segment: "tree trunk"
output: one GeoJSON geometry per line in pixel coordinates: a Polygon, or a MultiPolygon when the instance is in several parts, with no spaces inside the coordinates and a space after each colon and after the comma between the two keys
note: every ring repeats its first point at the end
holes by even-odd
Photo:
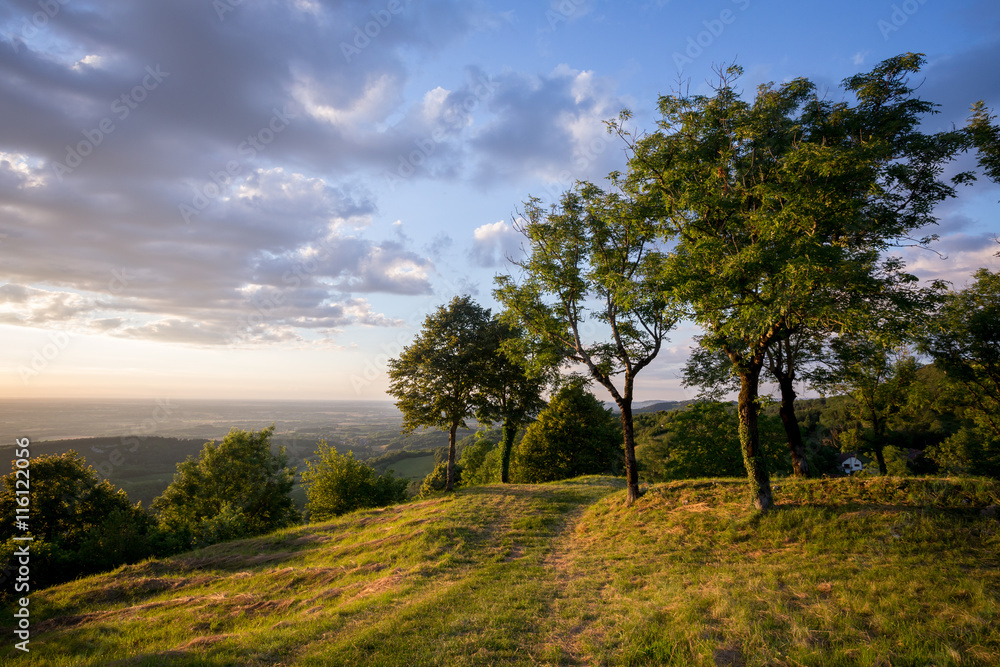
{"type": "Polygon", "coordinates": [[[800,478],[808,477],[809,472],[800,428],[794,410],[795,393],[792,379],[786,375],[778,377],[781,394],[781,404],[779,410],[779,414],[784,426],[793,464],[794,476],[800,478]]]}
{"type": "Polygon", "coordinates": [[[873,408],[871,411],[872,419],[872,431],[874,436],[872,444],[875,453],[880,475],[885,476],[888,472],[884,456],[885,424],[883,420],[879,418],[877,411],[873,408]]]}
{"type": "Polygon", "coordinates": [[[505,420],[502,428],[501,455],[501,482],[505,484],[509,482],[509,468],[512,449],[517,430],[516,426],[511,424],[510,420],[505,420]]]}
{"type": "Polygon", "coordinates": [[[447,474],[445,491],[450,492],[454,491],[456,451],[456,438],[457,424],[452,424],[449,433],[449,451],[447,467],[447,474]]]}
{"type": "Polygon", "coordinates": [[[765,511],[771,507],[773,499],[769,478],[760,447],[758,425],[758,408],[757,401],[761,366],[758,362],[747,369],[741,370],[740,377],[741,386],[738,403],[739,419],[739,435],[752,496],[754,507],[765,511]]]}
{"type": "Polygon", "coordinates": [[[630,394],[618,402],[621,414],[624,438],[625,463],[627,484],[627,493],[626,504],[630,506],[640,497],[640,493],[635,452],[634,429],[632,410],[632,399],[630,394]]]}

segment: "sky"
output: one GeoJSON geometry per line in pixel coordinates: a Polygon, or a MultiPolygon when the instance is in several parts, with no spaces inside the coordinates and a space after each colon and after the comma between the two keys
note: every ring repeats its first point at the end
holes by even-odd
{"type": "MultiPolygon", "coordinates": [[[[735,62],[745,69],[740,84],[748,98],[759,84],[808,77],[831,99],[844,99],[839,82],[901,52],[926,53],[919,95],[941,106],[923,125],[930,132],[964,124],[974,100],[1000,109],[1000,4],[989,2],[923,0],[814,3],[753,0],[671,1],[323,0],[0,0],[0,398],[37,397],[272,399],[386,399],[386,363],[416,336],[427,314],[462,293],[495,310],[493,277],[513,270],[505,257],[522,252],[512,220],[530,195],[551,203],[579,179],[598,183],[625,164],[624,144],[606,133],[605,121],[629,108],[636,132],[655,128],[657,97],[680,89],[709,94],[714,68],[735,62]]],[[[999,187],[983,179],[938,208],[936,252],[901,249],[910,270],[922,279],[945,278],[961,288],[980,265],[996,270],[999,187]]],[[[636,383],[637,400],[691,398],[678,379],[697,328],[684,322],[636,383]]],[[[974,166],[973,158],[962,158],[951,170],[974,166]]]]}

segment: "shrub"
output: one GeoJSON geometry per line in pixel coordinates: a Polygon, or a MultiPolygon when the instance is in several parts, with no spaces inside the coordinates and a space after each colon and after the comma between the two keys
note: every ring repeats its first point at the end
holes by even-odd
{"type": "MultiPolygon", "coordinates": [[[[27,520],[33,540],[31,547],[31,588],[69,580],[84,574],[107,570],[152,556],[162,541],[155,528],[155,520],[138,504],[132,504],[123,490],[117,489],[107,480],[101,480],[96,471],[75,450],[62,454],[31,458],[29,467],[31,496],[30,513],[27,520]]],[[[15,526],[17,502],[17,477],[12,473],[3,477],[0,490],[0,563],[10,565],[16,548],[25,544],[12,538],[26,534],[15,526]]]]}
{"type": "Polygon", "coordinates": [[[223,540],[266,533],[298,522],[299,514],[290,496],[294,480],[294,470],[288,467],[284,447],[275,455],[270,451],[270,438],[274,430],[273,425],[258,432],[232,429],[219,444],[207,442],[197,460],[191,457],[178,465],[174,480],[153,504],[163,528],[179,535],[189,534],[194,545],[202,546],[223,540]]]}
{"type": "Polygon", "coordinates": [[[514,451],[513,482],[537,483],[618,470],[623,463],[623,441],[621,424],[618,418],[579,383],[572,383],[561,388],[552,398],[549,404],[527,429],[522,440],[514,451]]]}
{"type": "MultiPolygon", "coordinates": [[[[419,495],[422,498],[426,498],[438,493],[446,490],[448,461],[442,461],[437,463],[433,471],[426,476],[420,488],[419,495]]],[[[453,487],[458,489],[462,484],[462,477],[463,469],[461,465],[456,462],[454,471],[455,475],[453,487]]]]}
{"type": "Polygon", "coordinates": [[[308,499],[307,510],[311,521],[323,521],[357,509],[379,507],[400,502],[406,499],[408,480],[396,477],[391,471],[379,476],[372,467],[354,459],[353,452],[342,455],[322,440],[317,451],[317,463],[307,462],[307,470],[301,475],[308,499]]]}

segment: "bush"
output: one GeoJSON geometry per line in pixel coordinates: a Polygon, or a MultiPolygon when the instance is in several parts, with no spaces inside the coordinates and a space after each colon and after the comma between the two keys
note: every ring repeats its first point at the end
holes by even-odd
{"type": "Polygon", "coordinates": [[[620,420],[579,383],[572,383],[561,388],[552,398],[549,404],[527,429],[521,442],[514,450],[512,470],[512,481],[523,483],[540,483],[621,469],[624,459],[622,430],[620,420]]]}
{"type": "Polygon", "coordinates": [[[397,477],[390,471],[380,476],[372,467],[354,459],[353,452],[342,455],[322,440],[317,451],[317,463],[307,462],[307,470],[301,475],[308,499],[307,510],[311,521],[323,521],[357,509],[379,507],[400,502],[406,499],[408,480],[397,477]]]}
{"type": "Polygon", "coordinates": [[[220,444],[206,443],[197,461],[192,456],[178,465],[174,480],[152,504],[164,529],[178,535],[190,535],[192,545],[202,546],[225,540],[267,533],[298,522],[299,514],[290,496],[294,480],[294,470],[288,467],[284,447],[275,455],[270,451],[270,438],[274,430],[273,425],[258,432],[232,429],[220,444]]]}
{"type": "Polygon", "coordinates": [[[491,428],[475,432],[474,439],[463,448],[459,462],[462,468],[462,483],[466,486],[495,483],[499,483],[501,479],[501,465],[499,444],[502,434],[496,429],[491,428]]]}
{"type": "MultiPolygon", "coordinates": [[[[163,539],[157,533],[154,519],[138,504],[132,504],[123,490],[117,489],[107,480],[101,480],[96,471],[75,450],[62,454],[31,458],[29,467],[31,500],[27,522],[34,540],[31,544],[31,589],[73,579],[84,574],[108,570],[155,555],[163,539]]],[[[26,534],[15,527],[17,502],[16,473],[3,476],[0,492],[0,564],[10,567],[16,547],[25,545],[12,538],[26,534]]]]}
{"type": "MultiPolygon", "coordinates": [[[[426,476],[420,488],[419,495],[422,498],[427,498],[437,493],[445,491],[447,478],[447,467],[448,463],[446,460],[437,463],[433,471],[426,476]]],[[[453,487],[456,489],[461,486],[463,469],[461,465],[456,462],[454,471],[455,477],[453,487]]]]}

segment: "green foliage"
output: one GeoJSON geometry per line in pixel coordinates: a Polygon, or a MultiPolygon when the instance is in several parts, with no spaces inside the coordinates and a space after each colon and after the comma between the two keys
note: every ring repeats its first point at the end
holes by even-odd
{"type": "MultiPolygon", "coordinates": [[[[443,492],[447,489],[448,477],[448,461],[442,461],[437,464],[432,472],[428,474],[422,483],[419,490],[419,496],[422,498],[427,498],[437,494],[443,492]]],[[[456,463],[454,466],[453,488],[459,488],[462,484],[462,476],[463,470],[461,464],[456,463]]]]}
{"type": "Polygon", "coordinates": [[[673,245],[666,268],[672,298],[689,306],[694,320],[707,330],[701,344],[728,355],[741,382],[740,406],[742,445],[756,505],[768,508],[772,498],[766,469],[762,466],[754,419],[760,376],[768,352],[779,341],[796,331],[840,332],[858,329],[857,316],[892,306],[910,308],[913,277],[903,272],[901,262],[881,256],[892,244],[934,221],[933,206],[954,193],[953,185],[970,180],[967,172],[956,175],[950,184],[940,178],[944,165],[971,141],[964,130],[927,135],[919,130],[921,118],[935,106],[916,97],[908,79],[925,61],[919,54],[903,54],[844,81],[843,88],[857,103],[832,101],[805,78],[760,86],[753,101],[743,101],[735,82],[743,70],[735,66],[722,71],[713,95],[672,95],[661,97],[659,130],[633,138],[623,127],[630,116],[626,111],[611,127],[627,139],[633,152],[623,187],[641,196],[643,204],[657,211],[662,235],[673,245]]]}
{"type": "Polygon", "coordinates": [[[830,346],[831,352],[825,369],[814,372],[814,383],[825,392],[843,392],[849,397],[848,416],[854,422],[839,435],[840,451],[860,451],[874,453],[878,468],[882,475],[889,473],[884,451],[890,432],[890,424],[906,405],[911,386],[916,382],[917,361],[903,348],[891,348],[884,343],[862,336],[843,336],[833,340],[830,346]]]}
{"type": "Polygon", "coordinates": [[[604,406],[578,381],[563,386],[551,399],[549,404],[529,427],[514,452],[512,474],[514,481],[524,483],[546,482],[586,475],[619,470],[622,463],[622,429],[620,419],[604,406]]]}
{"type": "MultiPolygon", "coordinates": [[[[681,410],[657,414],[655,427],[643,429],[637,436],[637,455],[644,478],[649,482],[706,477],[732,477],[744,475],[745,470],[739,437],[739,419],[734,405],[720,402],[703,401],[692,404],[681,410]]],[[[789,474],[791,470],[787,449],[783,446],[784,430],[778,417],[761,415],[759,419],[760,437],[769,470],[782,474],[789,474]]]]}
{"type": "Polygon", "coordinates": [[[153,505],[162,526],[171,532],[190,535],[194,544],[205,545],[224,539],[254,535],[269,532],[298,522],[299,515],[289,494],[294,482],[294,470],[287,467],[287,458],[282,447],[276,455],[270,451],[270,440],[274,425],[256,432],[232,429],[219,444],[207,442],[197,460],[191,457],[179,464],[173,481],[153,505]]]}
{"type": "Polygon", "coordinates": [[[1000,272],[992,272],[984,268],[975,272],[975,281],[963,290],[950,293],[930,321],[920,346],[923,351],[931,355],[944,371],[948,379],[964,388],[968,415],[978,428],[989,433],[991,441],[1000,439],[1000,272]]]}
{"type": "Polygon", "coordinates": [[[155,528],[155,520],[138,504],[132,505],[124,491],[101,479],[93,468],[75,450],[62,454],[31,458],[27,477],[15,471],[3,477],[0,486],[0,563],[9,564],[16,548],[25,544],[12,538],[26,534],[15,526],[18,497],[17,480],[30,482],[30,500],[28,522],[34,540],[31,544],[31,582],[33,588],[74,578],[83,574],[111,569],[162,552],[163,538],[155,528]]]}
{"type": "Polygon", "coordinates": [[[353,452],[342,455],[322,440],[316,452],[317,462],[307,461],[307,470],[301,475],[308,499],[307,510],[311,522],[325,521],[333,517],[362,508],[380,507],[400,502],[406,499],[407,480],[395,476],[391,471],[379,476],[372,467],[354,459],[353,452]]]}
{"type": "Polygon", "coordinates": [[[488,428],[477,432],[472,441],[463,448],[459,463],[463,470],[462,477],[463,485],[468,486],[501,482],[501,442],[502,434],[498,429],[488,428]]]}
{"type": "Polygon", "coordinates": [[[996,116],[991,114],[989,110],[981,100],[972,105],[968,127],[974,144],[978,152],[979,165],[991,180],[1000,183],[1000,128],[994,123],[996,116]]]}
{"type": "Polygon", "coordinates": [[[632,409],[635,376],[654,359],[679,316],[666,296],[668,286],[663,268],[668,255],[658,247],[655,222],[648,207],[640,205],[628,191],[606,192],[591,183],[581,183],[575,190],[563,194],[559,205],[546,212],[538,198],[532,198],[525,204],[523,233],[529,243],[530,255],[519,264],[524,279],[519,286],[508,276],[497,276],[494,295],[507,307],[507,316],[528,330],[537,362],[552,365],[573,362],[584,365],[589,375],[608,390],[624,416],[622,433],[629,504],[639,497],[638,477],[635,462],[632,409]],[[586,321],[603,325],[604,331],[597,335],[580,331],[586,321]]]}
{"type": "Polygon", "coordinates": [[[929,448],[928,455],[939,467],[942,473],[959,476],[985,476],[1000,478],[1000,439],[993,438],[991,433],[975,426],[965,426],[939,444],[929,448]]]}
{"type": "MultiPolygon", "coordinates": [[[[466,426],[466,419],[474,415],[479,406],[480,376],[487,375],[496,345],[491,336],[490,311],[479,306],[468,296],[459,296],[427,317],[420,334],[397,358],[388,361],[389,393],[396,398],[396,405],[403,415],[403,430],[408,433],[419,427],[433,427],[449,431],[449,471],[454,464],[456,457],[456,429],[466,426]]],[[[445,487],[451,491],[456,480],[449,477],[445,487]]]]}

